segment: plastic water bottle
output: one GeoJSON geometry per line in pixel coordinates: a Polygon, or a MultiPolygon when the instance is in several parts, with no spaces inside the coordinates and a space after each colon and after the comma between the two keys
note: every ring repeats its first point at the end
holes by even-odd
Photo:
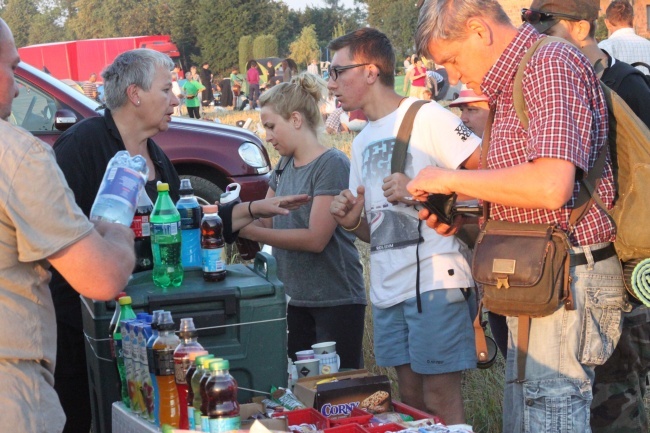
{"type": "Polygon", "coordinates": [[[160,425],[167,424],[178,429],[180,420],[180,409],[177,389],[175,379],[174,359],[173,355],[176,348],[180,343],[179,338],[175,335],[174,330],[175,326],[170,312],[164,311],[160,317],[158,325],[158,337],[153,344],[154,370],[158,387],[159,401],[159,415],[160,425]]]}
{"type": "Polygon", "coordinates": [[[134,272],[139,272],[153,269],[153,259],[151,245],[150,215],[153,209],[153,204],[144,187],[139,194],[136,211],[131,226],[135,236],[134,244],[136,259],[136,266],[134,272]]]}
{"type": "Polygon", "coordinates": [[[187,372],[190,367],[190,353],[203,351],[203,347],[197,341],[198,335],[192,318],[182,318],[181,322],[179,335],[182,342],[177,347],[174,352],[175,380],[178,391],[181,410],[180,421],[180,429],[187,429],[189,426],[189,421],[187,417],[187,412],[185,409],[187,405],[188,385],[186,379],[187,372]]]}
{"type": "Polygon", "coordinates": [[[127,150],[117,152],[109,162],[97,195],[91,209],[90,220],[117,222],[129,227],[133,219],[137,204],[138,195],[143,188],[148,177],[148,169],[145,158],[139,155],[132,158],[127,150]]]}
{"type": "Polygon", "coordinates": [[[196,197],[194,196],[192,187],[189,179],[182,179],[179,192],[181,197],[175,206],[179,212],[181,221],[182,250],[181,255],[183,267],[201,267],[200,235],[201,213],[201,208],[196,197]]]}
{"type": "Polygon", "coordinates": [[[190,417],[195,421],[190,421],[193,430],[200,431],[201,423],[201,417],[200,408],[201,404],[200,383],[202,377],[205,372],[203,365],[206,360],[209,367],[209,361],[216,357],[212,354],[198,356],[195,360],[195,364],[196,368],[194,373],[192,376],[189,384],[192,391],[192,398],[190,402],[188,392],[188,418],[190,417]]]}
{"type": "Polygon", "coordinates": [[[208,398],[207,409],[207,414],[209,418],[209,433],[220,433],[240,429],[241,423],[239,413],[240,408],[237,399],[237,382],[229,373],[229,360],[222,360],[210,364],[211,376],[207,382],[206,387],[206,394],[208,398]]]}
{"type": "Polygon", "coordinates": [[[225,263],[222,257],[223,251],[225,244],[223,236],[223,224],[221,219],[218,214],[218,207],[215,205],[208,205],[203,207],[204,211],[204,215],[201,224],[201,248],[203,267],[203,277],[205,281],[213,282],[225,280],[226,275],[226,270],[225,263]]]}
{"type": "Polygon", "coordinates": [[[206,350],[201,350],[189,353],[189,358],[190,366],[186,374],[186,382],[188,390],[186,398],[186,406],[185,408],[188,421],[188,430],[195,430],[193,399],[194,399],[194,392],[191,383],[192,378],[197,369],[197,365],[201,362],[196,360],[209,354],[206,350]]]}
{"type": "Polygon", "coordinates": [[[154,262],[153,273],[153,281],[156,286],[164,289],[171,286],[176,287],[180,286],[183,280],[183,268],[181,262],[181,247],[180,216],[169,195],[169,184],[161,183],[157,185],[158,196],[151,215],[151,239],[154,262]]]}
{"type": "Polygon", "coordinates": [[[152,334],[147,341],[146,347],[149,371],[152,386],[153,402],[154,403],[153,410],[153,419],[149,419],[157,425],[160,425],[159,418],[159,396],[157,383],[155,375],[155,371],[153,351],[153,344],[159,335],[158,330],[158,325],[161,316],[164,310],[154,310],[151,325],[152,334]]]}
{"type": "Polygon", "coordinates": [[[120,311],[120,320],[116,326],[113,335],[113,340],[115,345],[115,349],[118,369],[121,383],[121,395],[122,401],[127,408],[130,408],[130,402],[124,357],[122,341],[122,331],[124,321],[136,319],[136,315],[131,307],[132,300],[130,296],[124,296],[119,299],[120,311]]]}

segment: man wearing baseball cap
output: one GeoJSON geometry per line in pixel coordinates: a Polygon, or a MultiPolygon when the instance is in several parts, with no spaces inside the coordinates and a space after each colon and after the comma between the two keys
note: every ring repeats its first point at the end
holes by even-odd
{"type": "Polygon", "coordinates": [[[479,137],[482,137],[486,124],[489,112],[488,98],[484,95],[477,95],[474,91],[463,86],[458,98],[453,101],[449,104],[449,107],[458,107],[461,111],[461,119],[466,126],[479,137]]]}
{"type": "MultiPolygon", "coordinates": [[[[643,398],[646,393],[646,378],[650,370],[650,309],[630,298],[635,308],[624,314],[622,334],[614,352],[605,364],[596,367],[590,423],[593,433],[608,432],[648,432],[650,428],[643,398]]],[[[600,49],[594,36],[599,6],[598,1],[563,0],[561,8],[556,0],[534,0],[530,9],[522,11],[522,17],[540,31],[549,35],[563,38],[578,47],[594,66],[600,79],[619,94],[635,113],[650,127],[650,89],[641,72],[631,66],[612,57],[605,51],[600,49]],[[553,16],[560,11],[563,16],[553,16]],[[548,19],[542,20],[542,15],[548,19]]]]}

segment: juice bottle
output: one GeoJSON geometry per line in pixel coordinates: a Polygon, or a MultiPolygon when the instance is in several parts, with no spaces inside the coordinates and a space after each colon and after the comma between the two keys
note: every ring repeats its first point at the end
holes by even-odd
{"type": "Polygon", "coordinates": [[[195,409],[194,413],[195,421],[195,429],[198,431],[202,431],[202,418],[203,414],[202,410],[203,404],[203,399],[205,391],[205,384],[210,375],[209,367],[210,363],[221,358],[210,358],[202,360],[200,375],[197,388],[194,392],[194,396],[193,405],[195,409]]]}
{"type": "Polygon", "coordinates": [[[201,420],[201,431],[206,432],[210,431],[209,423],[208,408],[208,397],[206,392],[206,388],[207,384],[211,377],[212,373],[210,366],[214,363],[224,360],[220,358],[216,358],[203,363],[205,371],[201,379],[200,384],[201,404],[200,408],[201,420]]]}
{"type": "Polygon", "coordinates": [[[164,311],[162,310],[155,310],[152,317],[151,328],[152,332],[150,337],[148,338],[146,346],[148,365],[148,369],[150,376],[152,388],[153,410],[153,417],[148,420],[160,426],[159,413],[159,400],[158,387],[155,374],[153,344],[159,335],[158,330],[158,324],[161,316],[164,311]]]}
{"type": "Polygon", "coordinates": [[[115,350],[118,370],[121,383],[121,396],[123,404],[128,408],[130,408],[130,400],[128,392],[128,387],[126,370],[124,360],[124,356],[122,342],[122,323],[127,320],[132,320],[136,318],[136,315],[131,306],[132,300],[130,296],[125,296],[120,298],[118,302],[120,306],[120,320],[117,324],[113,333],[113,339],[115,346],[115,350]]]}
{"type": "Polygon", "coordinates": [[[179,335],[182,342],[177,347],[174,352],[175,380],[177,387],[179,398],[179,403],[181,408],[180,421],[180,429],[187,429],[189,426],[189,421],[187,417],[187,412],[185,409],[187,405],[188,385],[186,379],[187,372],[190,366],[190,353],[202,351],[203,347],[197,342],[198,334],[194,325],[192,318],[182,318],[179,335]]]}
{"type": "Polygon", "coordinates": [[[188,421],[188,429],[193,430],[195,429],[193,400],[194,398],[194,391],[191,385],[192,378],[196,371],[197,366],[200,362],[199,358],[203,359],[203,357],[208,356],[213,357],[213,355],[208,355],[207,350],[199,350],[201,351],[191,352],[189,355],[190,366],[187,371],[186,376],[186,382],[188,390],[186,398],[186,414],[188,421]]]}
{"type": "Polygon", "coordinates": [[[201,418],[200,407],[201,403],[200,382],[205,370],[203,366],[204,361],[214,359],[215,355],[210,354],[206,355],[198,356],[195,361],[196,369],[190,380],[190,386],[192,394],[192,399],[190,400],[188,395],[188,418],[191,414],[195,422],[190,421],[194,427],[192,428],[195,430],[200,431],[201,425],[201,418]],[[191,403],[191,409],[189,406],[191,403]]]}
{"type": "Polygon", "coordinates": [[[146,409],[142,395],[141,386],[142,388],[141,373],[142,365],[140,355],[141,351],[138,345],[138,339],[141,335],[143,323],[142,319],[146,318],[146,313],[138,313],[137,315],[138,319],[131,322],[130,327],[131,355],[133,368],[132,377],[133,388],[132,403],[132,411],[141,416],[146,409]]]}
{"type": "Polygon", "coordinates": [[[176,428],[179,428],[180,418],[180,408],[178,398],[178,392],[176,388],[173,353],[180,342],[179,338],[174,333],[174,324],[170,312],[166,311],[160,317],[158,325],[158,331],[159,335],[153,344],[154,370],[158,387],[159,403],[159,417],[160,425],[166,424],[176,428]]]}
{"type": "Polygon", "coordinates": [[[211,376],[206,385],[206,394],[208,399],[207,408],[207,414],[209,418],[209,429],[210,433],[220,433],[240,429],[241,424],[239,413],[239,405],[237,399],[237,382],[229,373],[229,363],[228,359],[210,363],[211,376]]]}
{"type": "Polygon", "coordinates": [[[222,255],[225,244],[223,236],[223,224],[221,219],[218,214],[218,207],[215,205],[207,205],[203,207],[204,215],[201,224],[201,246],[203,273],[204,280],[209,282],[222,281],[226,276],[226,270],[222,255]]]}
{"type": "Polygon", "coordinates": [[[149,421],[153,422],[154,418],[154,397],[152,380],[149,369],[149,362],[147,350],[147,341],[153,334],[151,324],[154,316],[148,314],[144,320],[138,340],[137,345],[140,352],[140,360],[141,364],[140,378],[143,408],[142,416],[149,421]]]}

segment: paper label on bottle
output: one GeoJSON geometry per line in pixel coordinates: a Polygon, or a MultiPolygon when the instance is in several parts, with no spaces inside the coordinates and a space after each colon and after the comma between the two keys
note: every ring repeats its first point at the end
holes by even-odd
{"type": "Polygon", "coordinates": [[[187,385],[186,378],[187,371],[191,364],[189,359],[189,355],[182,356],[174,356],[175,380],[176,384],[181,385],[187,385]]]}
{"type": "Polygon", "coordinates": [[[222,259],[223,248],[218,248],[216,249],[202,249],[202,266],[204,272],[217,272],[225,270],[225,263],[222,259]]]}
{"type": "Polygon", "coordinates": [[[98,195],[105,196],[124,202],[135,208],[139,192],[145,181],[142,174],[135,170],[125,167],[112,167],[107,172],[101,189],[98,195]]]}
{"type": "Polygon", "coordinates": [[[209,432],[211,431],[210,426],[210,420],[208,416],[204,415],[202,415],[201,418],[201,431],[205,432],[209,432]]]}
{"type": "Polygon", "coordinates": [[[210,433],[218,433],[230,431],[235,430],[239,430],[241,426],[240,417],[236,415],[235,417],[215,418],[209,419],[209,429],[210,433]]]}
{"type": "Polygon", "coordinates": [[[154,374],[157,376],[167,376],[174,375],[174,367],[173,350],[168,348],[162,349],[155,349],[155,347],[153,351],[154,365],[154,374]]]}
{"type": "Polygon", "coordinates": [[[187,411],[189,426],[189,430],[195,430],[195,421],[194,414],[195,410],[193,406],[191,406],[191,405],[187,407],[187,411]]]}
{"type": "Polygon", "coordinates": [[[132,221],[131,228],[136,238],[149,237],[151,232],[150,230],[149,215],[135,215],[132,221]]]}
{"type": "Polygon", "coordinates": [[[188,229],[199,229],[201,224],[201,208],[197,206],[196,208],[182,207],[177,209],[180,215],[181,221],[181,229],[185,230],[188,229]]]}
{"type": "Polygon", "coordinates": [[[162,236],[175,236],[179,233],[180,227],[180,221],[169,223],[151,223],[151,232],[152,242],[157,242],[157,237],[162,236]]]}
{"type": "Polygon", "coordinates": [[[201,422],[201,411],[196,409],[194,410],[195,430],[198,431],[202,431],[201,422]]]}

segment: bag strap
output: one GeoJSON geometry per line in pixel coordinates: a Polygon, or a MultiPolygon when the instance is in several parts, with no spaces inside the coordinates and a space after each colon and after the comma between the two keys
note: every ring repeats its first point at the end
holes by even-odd
{"type": "MultiPolygon", "coordinates": [[[[481,169],[487,169],[487,158],[490,142],[492,125],[494,120],[495,114],[495,108],[491,108],[488,115],[484,132],[482,139],[481,148],[481,169]]],[[[490,214],[490,202],[484,199],[483,204],[483,221],[487,222],[489,218],[490,214]]]]}
{"type": "Polygon", "coordinates": [[[531,320],[530,316],[522,315],[518,317],[518,327],[517,350],[517,382],[520,383],[525,382],[526,361],[528,349],[530,328],[531,320]]]}
{"type": "Polygon", "coordinates": [[[479,362],[488,362],[488,351],[485,333],[481,319],[482,317],[482,312],[483,304],[480,300],[478,307],[477,313],[473,323],[474,330],[475,336],[475,341],[476,355],[479,362]]]}
{"type": "Polygon", "coordinates": [[[431,101],[419,100],[412,103],[405,114],[400,125],[393,150],[391,161],[391,174],[396,173],[404,173],[405,169],[407,152],[408,147],[413,128],[414,120],[419,110],[422,106],[431,101]]]}

